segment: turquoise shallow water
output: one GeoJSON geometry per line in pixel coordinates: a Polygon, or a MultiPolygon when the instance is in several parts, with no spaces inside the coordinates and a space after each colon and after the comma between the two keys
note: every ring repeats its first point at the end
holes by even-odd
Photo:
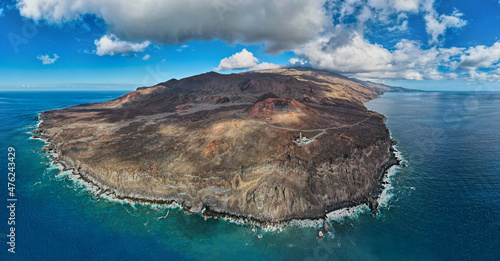
{"type": "MultiPolygon", "coordinates": [[[[8,253],[6,241],[8,212],[4,206],[0,214],[0,260],[235,260],[247,260],[500,260],[500,153],[500,93],[452,93],[446,92],[410,93],[391,93],[368,103],[368,107],[387,116],[387,124],[403,156],[408,162],[408,167],[400,169],[392,178],[391,201],[375,219],[368,215],[352,214],[345,218],[337,217],[333,219],[334,237],[318,241],[315,227],[288,226],[283,232],[252,231],[250,227],[216,219],[206,220],[199,216],[187,215],[180,210],[111,201],[93,196],[90,191],[67,175],[48,165],[49,159],[40,149],[43,145],[43,141],[28,139],[26,132],[36,127],[37,122],[34,118],[40,111],[84,103],[104,101],[119,96],[126,92],[40,92],[0,93],[0,151],[0,166],[7,166],[7,147],[12,146],[16,148],[16,254],[8,253]],[[167,219],[157,219],[169,212],[167,219]],[[256,238],[257,233],[263,235],[262,239],[256,238]]],[[[7,205],[6,173],[0,179],[0,201],[7,205]]]]}

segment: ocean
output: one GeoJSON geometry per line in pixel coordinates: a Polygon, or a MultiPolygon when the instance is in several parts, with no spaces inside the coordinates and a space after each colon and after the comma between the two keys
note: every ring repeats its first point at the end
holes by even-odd
{"type": "Polygon", "coordinates": [[[309,221],[294,222],[280,231],[265,229],[252,230],[251,225],[220,219],[205,219],[198,215],[188,215],[175,206],[156,206],[95,197],[94,191],[68,172],[63,172],[51,164],[47,154],[39,149],[45,144],[40,140],[29,139],[28,131],[35,129],[38,122],[35,118],[39,112],[84,103],[106,101],[126,93],[114,91],[62,92],[0,92],[0,165],[3,169],[0,180],[0,235],[0,260],[500,260],[500,93],[488,92],[436,92],[388,93],[366,104],[369,109],[387,116],[386,123],[406,166],[391,169],[388,188],[384,191],[381,213],[374,217],[365,212],[367,208],[361,207],[338,211],[329,215],[335,232],[322,240],[317,240],[317,229],[321,222],[309,221]],[[15,148],[15,194],[11,198],[8,188],[8,147],[15,148]],[[7,208],[15,197],[15,254],[8,251],[9,218],[13,213],[7,208]]]}

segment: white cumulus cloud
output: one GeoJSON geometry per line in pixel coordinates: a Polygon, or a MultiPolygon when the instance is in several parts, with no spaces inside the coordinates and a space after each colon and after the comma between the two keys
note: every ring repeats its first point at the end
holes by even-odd
{"type": "Polygon", "coordinates": [[[225,58],[221,60],[218,67],[217,66],[217,70],[221,71],[230,70],[244,69],[248,69],[257,65],[258,59],[250,52],[245,49],[244,49],[240,52],[236,53],[229,57],[225,58]]]}
{"type": "Polygon", "coordinates": [[[489,46],[480,45],[468,48],[460,58],[460,62],[456,64],[456,69],[461,70],[474,70],[478,68],[489,68],[496,67],[500,61],[500,41],[496,41],[492,46],[488,47],[489,46]]]}
{"type": "Polygon", "coordinates": [[[290,64],[305,64],[309,63],[312,67],[340,72],[352,76],[362,78],[396,78],[416,80],[427,79],[443,79],[456,77],[455,75],[443,73],[437,69],[444,67],[450,68],[453,62],[457,62],[464,49],[458,48],[441,48],[433,47],[429,49],[422,49],[422,44],[416,41],[404,39],[400,40],[394,47],[392,51],[378,44],[371,43],[357,32],[353,32],[349,36],[344,35],[325,37],[295,50],[295,53],[303,58],[290,59],[290,64]]]}
{"type": "Polygon", "coordinates": [[[126,54],[132,52],[142,52],[150,45],[150,41],[145,41],[141,43],[133,43],[119,40],[115,35],[105,35],[98,39],[93,42],[96,46],[96,54],[100,56],[107,55],[126,54]]]}
{"type": "Polygon", "coordinates": [[[260,70],[275,69],[279,68],[282,66],[275,64],[266,62],[262,62],[251,68],[249,69],[252,70],[260,70]]]}
{"type": "Polygon", "coordinates": [[[295,53],[308,59],[312,66],[324,69],[333,70],[346,73],[374,71],[383,71],[391,69],[391,53],[380,45],[370,43],[356,32],[344,39],[326,36],[311,42],[296,50],[295,53]]]}
{"type": "Polygon", "coordinates": [[[336,23],[334,27],[324,32],[321,36],[317,37],[293,50],[297,57],[289,60],[291,65],[308,65],[317,68],[335,71],[359,78],[397,78],[418,80],[423,79],[446,79],[457,78],[458,74],[453,71],[465,49],[453,47],[449,48],[440,48],[444,41],[447,32],[453,28],[460,28],[466,25],[467,21],[463,19],[463,14],[456,9],[451,15],[440,14],[436,11],[435,0],[332,0],[328,7],[332,14],[336,23]],[[419,16],[425,24],[425,31],[428,36],[429,45],[424,45],[419,41],[408,39],[401,36],[409,36],[409,16],[419,16]],[[384,45],[368,40],[367,34],[371,33],[370,21],[386,27],[388,40],[381,41],[384,45]],[[397,43],[391,46],[390,42],[397,43]]]}
{"type": "Polygon", "coordinates": [[[44,65],[52,64],[59,58],[61,58],[56,54],[54,54],[54,55],[51,59],[50,55],[46,54],[47,55],[41,55],[37,56],[37,59],[41,60],[44,65]]]}
{"type": "Polygon", "coordinates": [[[485,72],[479,71],[475,69],[473,69],[467,72],[467,73],[469,80],[484,81],[500,81],[500,69],[497,69],[490,72],[485,72]]]}
{"type": "Polygon", "coordinates": [[[295,57],[290,59],[289,59],[288,63],[293,66],[303,66],[308,65],[308,61],[305,59],[300,59],[295,57]]]}
{"type": "Polygon", "coordinates": [[[142,59],[142,60],[146,61],[150,59],[151,56],[148,54],[147,54],[143,56],[142,59]]]}
{"type": "Polygon", "coordinates": [[[240,52],[236,53],[229,57],[227,57],[221,60],[218,67],[214,69],[221,71],[232,70],[239,70],[244,69],[257,70],[272,69],[281,67],[275,64],[265,62],[259,63],[259,60],[250,52],[244,49],[240,52]]]}
{"type": "MultiPolygon", "coordinates": [[[[441,48],[446,41],[446,37],[456,29],[464,28],[468,22],[462,12],[458,10],[443,15],[436,10],[441,1],[429,0],[237,0],[165,0],[17,0],[17,6],[22,16],[36,20],[45,20],[51,23],[62,23],[73,20],[79,20],[88,13],[102,19],[107,29],[106,35],[94,41],[96,48],[93,53],[101,56],[122,54],[132,56],[144,51],[153,43],[175,45],[178,52],[186,51],[190,41],[206,41],[219,39],[228,43],[263,44],[268,52],[293,51],[297,57],[290,59],[289,64],[311,66],[315,68],[337,71],[351,76],[363,78],[444,79],[458,78],[500,80],[500,41],[490,46],[479,45],[467,48],[441,48]],[[421,30],[427,34],[426,44],[410,38],[414,30],[421,30]],[[416,19],[426,27],[415,26],[416,19]]],[[[276,68],[281,65],[259,61],[250,51],[243,50],[221,60],[216,70],[254,70],[276,68]]],[[[45,55],[37,57],[45,64],[54,63],[58,56],[50,57],[45,55]]],[[[149,54],[145,54],[142,59],[149,60],[149,54]]]]}
{"type": "Polygon", "coordinates": [[[398,11],[414,12],[418,11],[421,5],[424,1],[422,0],[368,0],[368,5],[374,8],[379,9],[385,9],[383,10],[392,9],[398,11]]]}
{"type": "Polygon", "coordinates": [[[460,18],[464,15],[456,10],[450,15],[445,15],[443,14],[439,15],[434,11],[427,14],[424,17],[426,24],[426,32],[431,36],[430,42],[435,43],[439,41],[439,37],[445,33],[447,29],[452,28],[460,28],[466,25],[468,22],[460,18]]]}
{"type": "Polygon", "coordinates": [[[109,33],[128,41],[143,41],[148,40],[162,44],[178,44],[195,40],[207,40],[220,39],[231,43],[235,42],[252,43],[265,43],[267,51],[276,52],[292,48],[297,45],[306,42],[321,32],[330,22],[324,6],[326,0],[254,0],[250,1],[240,0],[172,0],[166,1],[148,0],[19,0],[17,6],[20,11],[21,15],[36,20],[46,20],[53,23],[58,23],[81,18],[84,14],[92,14],[103,19],[107,26],[109,33]]]}

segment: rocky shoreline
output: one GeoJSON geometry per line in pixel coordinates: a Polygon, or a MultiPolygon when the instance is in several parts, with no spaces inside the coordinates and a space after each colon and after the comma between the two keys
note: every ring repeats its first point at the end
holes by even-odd
{"type": "Polygon", "coordinates": [[[32,132],[34,138],[42,138],[51,144],[41,149],[57,153],[53,161],[98,188],[97,196],[110,193],[119,199],[160,205],[178,203],[187,213],[241,220],[263,225],[285,224],[292,220],[321,219],[334,210],[365,204],[376,214],[384,177],[391,166],[398,164],[383,116],[366,110],[362,102],[378,97],[383,91],[391,91],[390,87],[367,85],[324,72],[310,71],[283,70],[250,74],[222,75],[212,73],[179,80],[173,80],[148,88],[140,88],[136,91],[106,103],[83,105],[41,113],[38,129],[32,132]],[[302,131],[310,137],[310,143],[295,142],[297,135],[302,139],[302,131]],[[325,90],[324,81],[334,84],[325,90]]]}
{"type": "MultiPolygon", "coordinates": [[[[186,214],[199,214],[192,212],[174,199],[168,200],[155,198],[144,195],[125,195],[117,191],[113,188],[101,182],[92,176],[90,173],[80,172],[78,166],[73,165],[59,156],[51,157],[52,164],[58,164],[62,166],[61,172],[71,170],[74,175],[76,175],[86,183],[97,188],[98,190],[95,196],[99,197],[103,194],[107,194],[112,195],[119,200],[126,200],[130,202],[134,202],[147,204],[164,205],[171,205],[175,203],[182,207],[186,214]]],[[[312,218],[313,220],[327,220],[327,214],[336,210],[349,208],[365,204],[368,206],[372,214],[378,214],[379,210],[378,195],[379,197],[385,187],[383,180],[386,176],[388,170],[392,167],[400,164],[400,160],[394,154],[395,149],[392,145],[391,149],[391,159],[383,165],[379,171],[380,175],[379,181],[379,185],[371,198],[363,200],[348,202],[329,209],[325,209],[325,216],[312,218]]],[[[232,215],[231,213],[215,212],[205,208],[201,215],[206,218],[222,218],[236,220],[239,222],[248,223],[259,226],[264,227],[279,225],[287,226],[290,221],[299,220],[310,220],[311,218],[299,218],[284,220],[277,222],[272,222],[249,218],[244,216],[232,215]]],[[[43,130],[37,129],[29,132],[33,134],[32,138],[42,140],[49,144],[40,148],[47,153],[54,153],[57,155],[61,155],[55,146],[50,143],[50,138],[43,135],[43,130]]],[[[324,231],[328,232],[328,223],[323,226],[324,231]]],[[[41,115],[35,119],[42,121],[41,115]]],[[[396,141],[392,141],[392,144],[395,145],[396,141]]]]}

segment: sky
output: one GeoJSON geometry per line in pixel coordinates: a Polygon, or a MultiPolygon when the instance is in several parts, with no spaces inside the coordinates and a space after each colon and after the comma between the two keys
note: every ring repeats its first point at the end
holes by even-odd
{"type": "Polygon", "coordinates": [[[337,72],[350,77],[404,87],[432,90],[500,90],[500,0],[492,0],[250,0],[2,0],[0,4],[0,90],[43,90],[110,89],[131,90],[141,86],[149,86],[173,78],[177,79],[211,71],[226,73],[296,66],[303,66],[337,72]]]}

